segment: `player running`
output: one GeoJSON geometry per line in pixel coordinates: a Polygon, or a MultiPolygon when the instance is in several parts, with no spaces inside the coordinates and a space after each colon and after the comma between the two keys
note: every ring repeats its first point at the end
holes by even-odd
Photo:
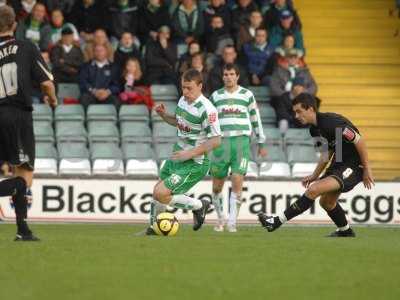
{"type": "Polygon", "coordinates": [[[165,109],[165,105],[159,105],[155,108],[157,112],[165,122],[178,128],[178,140],[174,147],[172,157],[166,161],[160,172],[160,180],[154,188],[153,195],[154,200],[151,205],[150,227],[146,231],[147,235],[155,234],[151,227],[157,215],[165,210],[167,205],[177,208],[192,210],[194,221],[193,230],[197,230],[201,228],[209,207],[209,202],[205,200],[200,200],[190,197],[184,194],[205,177],[209,170],[210,164],[207,153],[221,144],[221,135],[217,111],[208,99],[202,95],[202,77],[200,73],[194,69],[190,69],[182,75],[182,92],[183,96],[180,98],[174,115],[168,114],[165,109]]]}
{"type": "Polygon", "coordinates": [[[236,222],[240,207],[242,203],[241,196],[244,177],[247,171],[248,164],[250,157],[250,137],[253,129],[258,141],[258,154],[261,156],[266,156],[267,152],[264,144],[265,140],[260,116],[254,96],[252,92],[238,85],[238,82],[240,74],[237,66],[233,64],[228,64],[223,67],[223,76],[224,88],[214,92],[210,98],[210,100],[217,109],[223,137],[221,145],[213,151],[211,158],[211,175],[213,178],[213,190],[212,201],[216,211],[218,219],[218,223],[214,230],[220,232],[224,230],[223,199],[221,193],[230,168],[231,172],[232,189],[229,199],[229,214],[227,224],[227,228],[229,232],[236,232],[236,222]]]}
{"type": "Polygon", "coordinates": [[[334,113],[321,113],[317,112],[315,97],[308,94],[301,94],[292,101],[296,119],[305,125],[309,123],[311,136],[319,138],[328,151],[330,160],[324,153],[312,175],[304,178],[302,183],[307,189],[303,196],[284,211],[281,215],[273,217],[262,213],[258,215],[260,223],[270,232],[278,229],[281,225],[309,209],[320,195],[320,204],[338,228],[328,236],[333,237],[355,237],[355,233],[349,225],[344,211],[338,201],[341,193],[350,191],[362,180],[366,189],[371,189],[374,182],[369,163],[366,145],[358,130],[349,120],[342,116],[334,113]],[[328,164],[330,164],[321,178],[320,175],[328,164]]]}
{"type": "Polygon", "coordinates": [[[31,97],[33,80],[38,82],[50,105],[55,106],[57,102],[53,81],[53,77],[35,45],[27,41],[17,41],[13,36],[16,26],[14,10],[8,5],[0,7],[0,161],[5,161],[14,166],[15,177],[0,181],[0,197],[11,196],[15,209],[17,229],[16,241],[35,241],[39,240],[30,230],[27,223],[27,198],[29,194],[29,188],[32,184],[35,156],[35,143],[32,116],[32,102],[31,97]]]}

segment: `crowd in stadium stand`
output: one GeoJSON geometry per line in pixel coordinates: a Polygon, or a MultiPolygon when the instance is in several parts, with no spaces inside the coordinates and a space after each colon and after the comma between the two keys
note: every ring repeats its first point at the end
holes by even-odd
{"type": "MultiPolygon", "coordinates": [[[[296,125],[289,112],[291,99],[302,92],[316,94],[317,86],[305,63],[305,48],[301,30],[302,24],[291,0],[214,0],[205,1],[193,0],[97,0],[1,1],[14,7],[18,17],[16,39],[29,39],[38,46],[53,72],[57,83],[78,83],[81,91],[80,103],[85,106],[96,103],[112,103],[118,107],[121,103],[144,103],[151,109],[154,104],[147,86],[151,84],[174,84],[179,86],[179,75],[189,68],[195,68],[204,75],[204,94],[209,95],[223,85],[221,75],[224,63],[238,63],[241,72],[240,83],[244,87],[264,85],[270,88],[272,98],[271,103],[277,113],[279,127],[283,130],[296,125]]],[[[39,90],[34,100],[40,101],[39,90]]]]}

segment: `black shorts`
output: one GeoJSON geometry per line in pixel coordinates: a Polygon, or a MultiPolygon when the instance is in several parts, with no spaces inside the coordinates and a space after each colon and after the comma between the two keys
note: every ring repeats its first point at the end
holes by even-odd
{"type": "Polygon", "coordinates": [[[330,176],[336,179],[339,183],[341,187],[340,192],[347,192],[351,190],[359,183],[363,181],[363,169],[360,165],[355,165],[339,163],[335,163],[328,168],[322,178],[325,178],[330,176]]]}
{"type": "Polygon", "coordinates": [[[31,111],[26,111],[16,107],[10,106],[0,106],[0,161],[4,161],[16,166],[24,166],[31,170],[34,170],[35,152],[35,141],[34,137],[32,113],[31,111]]]}

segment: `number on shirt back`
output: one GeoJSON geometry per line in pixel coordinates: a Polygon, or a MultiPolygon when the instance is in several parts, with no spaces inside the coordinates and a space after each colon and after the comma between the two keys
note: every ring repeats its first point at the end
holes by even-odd
{"type": "Polygon", "coordinates": [[[0,67],[0,99],[4,98],[7,96],[12,96],[17,94],[18,87],[17,74],[17,65],[14,61],[13,63],[9,63],[4,65],[0,67]]]}

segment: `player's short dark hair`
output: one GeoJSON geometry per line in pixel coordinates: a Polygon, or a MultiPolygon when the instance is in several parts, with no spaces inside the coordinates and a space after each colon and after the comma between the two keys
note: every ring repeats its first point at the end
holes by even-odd
{"type": "Polygon", "coordinates": [[[234,70],[237,76],[241,75],[240,74],[240,71],[237,65],[232,63],[228,63],[223,66],[223,73],[226,69],[228,71],[234,70]]]}
{"type": "Polygon", "coordinates": [[[312,95],[307,93],[303,93],[299,95],[292,101],[292,106],[294,106],[298,104],[300,104],[302,108],[308,110],[306,109],[313,108],[317,113],[317,102],[316,98],[312,95]]]}
{"type": "Polygon", "coordinates": [[[185,82],[188,82],[193,81],[198,85],[202,83],[203,83],[203,79],[201,74],[200,72],[196,70],[191,68],[184,72],[182,76],[182,80],[185,82]]]}
{"type": "Polygon", "coordinates": [[[0,7],[0,33],[3,33],[8,31],[11,30],[13,25],[15,21],[16,16],[14,10],[11,6],[5,5],[0,7]]]}

